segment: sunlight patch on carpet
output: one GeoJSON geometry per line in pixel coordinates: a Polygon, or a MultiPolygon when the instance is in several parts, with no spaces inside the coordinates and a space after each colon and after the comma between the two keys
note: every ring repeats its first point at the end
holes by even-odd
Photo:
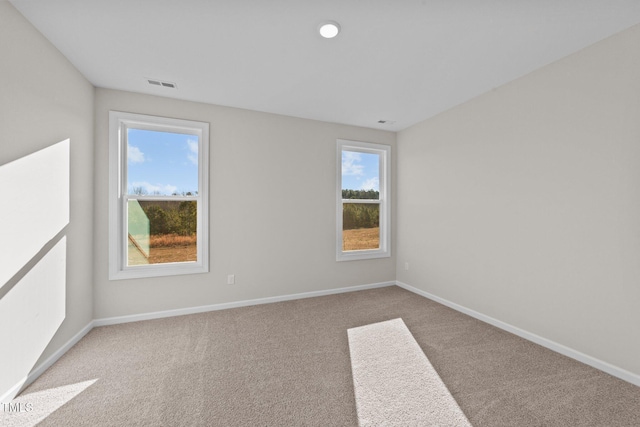
{"type": "Polygon", "coordinates": [[[398,318],[384,322],[348,329],[348,336],[358,421],[360,426],[449,426],[462,427],[471,425],[453,397],[404,323],[402,319],[398,318]]]}
{"type": "Polygon", "coordinates": [[[98,380],[96,379],[86,381],[31,393],[24,393],[17,397],[12,402],[0,404],[0,425],[7,427],[21,427],[34,426],[82,392],[98,380]]]}

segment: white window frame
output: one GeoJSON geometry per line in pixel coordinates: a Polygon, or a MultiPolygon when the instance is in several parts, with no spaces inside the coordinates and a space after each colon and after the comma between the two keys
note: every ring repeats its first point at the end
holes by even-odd
{"type": "Polygon", "coordinates": [[[390,243],[391,235],[390,183],[391,147],[387,145],[338,139],[337,143],[336,216],[336,261],[358,260],[391,257],[390,243]],[[379,200],[342,199],[342,154],[343,150],[363,153],[376,154],[380,156],[379,173],[379,200]],[[343,251],[343,203],[378,203],[380,207],[380,245],[378,249],[343,251]]]}
{"type": "Polygon", "coordinates": [[[126,279],[204,273],[209,272],[209,258],[208,254],[209,242],[208,217],[209,123],[113,111],[109,111],[109,280],[126,279]],[[198,194],[190,196],[140,196],[129,195],[127,189],[127,128],[186,134],[197,136],[199,141],[198,152],[198,194]],[[197,202],[197,261],[129,266],[127,264],[127,212],[128,200],[170,200],[181,201],[185,200],[197,202]]]}

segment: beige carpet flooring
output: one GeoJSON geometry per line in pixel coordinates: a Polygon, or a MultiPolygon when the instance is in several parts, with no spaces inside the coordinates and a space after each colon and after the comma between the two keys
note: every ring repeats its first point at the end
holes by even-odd
{"type": "MultiPolygon", "coordinates": [[[[162,319],[95,328],[19,396],[24,403],[44,394],[60,391],[72,396],[38,425],[47,426],[357,426],[357,419],[347,334],[349,328],[398,318],[402,319],[473,426],[640,426],[640,388],[613,377],[397,287],[388,287],[350,293],[162,319]]],[[[3,422],[19,425],[19,415],[3,422]]]]}

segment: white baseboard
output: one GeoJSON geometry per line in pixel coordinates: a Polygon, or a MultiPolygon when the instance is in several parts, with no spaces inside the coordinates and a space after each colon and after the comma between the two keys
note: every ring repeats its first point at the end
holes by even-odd
{"type": "Polygon", "coordinates": [[[34,381],[88,333],[95,327],[146,320],[169,317],[192,314],[225,309],[278,302],[357,291],[362,290],[392,286],[396,285],[395,281],[385,282],[333,289],[271,297],[202,306],[189,308],[170,310],[139,314],[98,319],[93,320],[48,358],[29,373],[29,375],[0,396],[0,402],[7,403],[13,399],[21,391],[34,381]]]}
{"type": "Polygon", "coordinates": [[[396,280],[396,285],[404,289],[432,300],[451,308],[455,310],[492,325],[561,354],[593,367],[637,386],[640,386],[640,375],[628,371],[550,340],[501,321],[473,310],[404,283],[396,280]]]}
{"type": "Polygon", "coordinates": [[[0,398],[0,403],[4,404],[9,403],[14,397],[18,395],[20,391],[24,388],[28,377],[25,377],[20,381],[4,393],[0,398]]]}
{"type": "Polygon", "coordinates": [[[7,403],[20,393],[21,391],[33,382],[68,351],[72,347],[84,337],[94,326],[94,321],[91,321],[81,330],[43,362],[30,372],[29,374],[0,397],[0,402],[7,403]]]}
{"type": "Polygon", "coordinates": [[[34,381],[88,333],[95,327],[146,320],[199,313],[211,311],[271,303],[371,289],[396,285],[409,291],[435,301],[451,308],[550,349],[638,386],[640,386],[640,376],[570,348],[511,325],[465,307],[398,281],[390,281],[349,287],[263,298],[196,307],[98,319],[94,320],[89,323],[47,359],[30,372],[28,376],[3,394],[0,398],[0,402],[7,402],[14,398],[19,392],[34,381]]]}
{"type": "Polygon", "coordinates": [[[395,281],[384,282],[333,289],[270,297],[233,302],[186,308],[146,313],[105,318],[94,320],[94,326],[104,326],[146,320],[186,315],[248,306],[279,302],[306,298],[351,292],[362,290],[392,286],[396,285],[395,281]]]}

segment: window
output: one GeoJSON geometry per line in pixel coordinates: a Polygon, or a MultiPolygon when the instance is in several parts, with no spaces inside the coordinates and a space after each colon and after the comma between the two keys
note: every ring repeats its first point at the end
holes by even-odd
{"type": "Polygon", "coordinates": [[[120,279],[198,273],[208,272],[208,165],[209,123],[198,122],[110,111],[110,142],[109,228],[109,276],[111,280],[120,279]]]}
{"type": "Polygon", "coordinates": [[[390,257],[390,205],[389,201],[390,179],[390,146],[355,141],[337,140],[337,216],[337,261],[390,257]]]}

